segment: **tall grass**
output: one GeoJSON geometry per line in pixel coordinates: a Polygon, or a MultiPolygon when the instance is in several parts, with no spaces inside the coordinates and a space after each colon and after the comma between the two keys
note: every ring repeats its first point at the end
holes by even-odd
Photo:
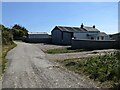
{"type": "Polygon", "coordinates": [[[3,46],[2,51],[2,64],[0,64],[1,65],[0,68],[2,68],[2,72],[3,74],[6,66],[7,60],[6,61],[6,56],[9,50],[10,50],[17,46],[15,43],[11,43],[13,44],[5,45],[3,46]]]}

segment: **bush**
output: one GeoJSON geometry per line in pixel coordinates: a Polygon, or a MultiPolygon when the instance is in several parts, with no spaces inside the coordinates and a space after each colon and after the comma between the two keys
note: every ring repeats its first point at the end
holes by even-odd
{"type": "Polygon", "coordinates": [[[12,36],[11,29],[4,27],[2,27],[2,44],[5,45],[12,44],[13,43],[12,38],[12,36]]]}

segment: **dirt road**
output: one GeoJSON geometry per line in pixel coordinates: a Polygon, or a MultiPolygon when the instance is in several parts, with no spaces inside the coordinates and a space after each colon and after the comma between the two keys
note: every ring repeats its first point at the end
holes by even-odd
{"type": "Polygon", "coordinates": [[[17,47],[16,47],[8,53],[7,57],[8,61],[7,69],[3,77],[3,88],[71,88],[93,88],[97,87],[93,84],[84,80],[81,76],[68,71],[59,67],[62,67],[53,62],[50,61],[52,60],[47,60],[45,57],[45,55],[40,48],[37,47],[33,44],[24,43],[20,42],[15,42],[17,43],[17,47]]]}

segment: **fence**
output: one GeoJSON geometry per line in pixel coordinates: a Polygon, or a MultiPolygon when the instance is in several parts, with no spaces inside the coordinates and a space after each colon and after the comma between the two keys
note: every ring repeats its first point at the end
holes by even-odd
{"type": "Polygon", "coordinates": [[[100,49],[117,49],[119,46],[117,41],[115,40],[99,41],[100,40],[80,40],[72,39],[72,44],[71,45],[72,49],[93,49],[91,50],[100,49]]]}

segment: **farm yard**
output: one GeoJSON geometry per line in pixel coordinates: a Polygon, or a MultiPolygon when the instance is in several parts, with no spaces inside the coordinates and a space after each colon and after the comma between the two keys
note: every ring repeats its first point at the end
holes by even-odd
{"type": "Polygon", "coordinates": [[[98,55],[101,54],[102,55],[106,53],[107,52],[114,52],[115,50],[116,49],[111,49],[99,50],[87,51],[82,49],[80,50],[81,49],[75,50],[74,50],[70,52],[69,51],[65,53],[64,52],[60,52],[60,51],[65,50],[68,48],[72,47],[70,46],[65,46],[55,45],[49,44],[45,44],[41,43],[43,44],[33,44],[42,50],[44,52],[45,52],[47,58],[53,60],[61,60],[72,59],[77,58],[86,57],[94,55],[98,55]],[[48,51],[53,51],[54,53],[51,52],[51,53],[48,51]]]}

